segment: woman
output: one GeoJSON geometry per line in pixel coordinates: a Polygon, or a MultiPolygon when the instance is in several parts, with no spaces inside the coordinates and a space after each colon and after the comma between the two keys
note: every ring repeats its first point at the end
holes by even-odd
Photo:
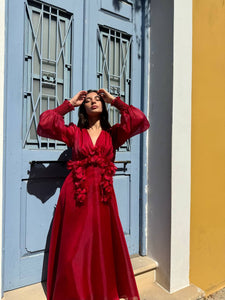
{"type": "Polygon", "coordinates": [[[123,102],[119,97],[115,98],[103,88],[98,91],[80,91],[69,101],[65,100],[62,105],[52,110],[45,111],[41,116],[37,132],[41,136],[63,141],[73,149],[72,161],[68,161],[68,168],[72,170],[65,181],[61,190],[54,217],[49,254],[47,288],[47,300],[118,300],[122,298],[129,300],[140,300],[127,247],[123,231],[119,217],[117,204],[114,191],[112,178],[116,169],[114,162],[116,149],[120,147],[127,139],[148,129],[150,125],[144,114],[138,109],[123,102]],[[121,122],[110,127],[105,102],[114,106],[121,112],[121,122]],[[63,116],[76,107],[79,107],[79,118],[78,125],[72,124],[68,126],[64,124],[63,116]]]}

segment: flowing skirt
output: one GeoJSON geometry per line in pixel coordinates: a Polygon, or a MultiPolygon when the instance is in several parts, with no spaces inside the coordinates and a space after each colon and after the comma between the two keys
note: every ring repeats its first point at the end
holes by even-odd
{"type": "Polygon", "coordinates": [[[74,197],[74,186],[71,172],[67,177],[62,188],[56,208],[53,223],[49,254],[47,287],[47,300],[118,300],[121,298],[128,300],[140,300],[134,276],[129,254],[118,211],[114,190],[108,203],[102,202],[99,187],[101,176],[97,167],[91,166],[86,169],[87,191],[87,198],[83,206],[77,206],[74,197]]]}

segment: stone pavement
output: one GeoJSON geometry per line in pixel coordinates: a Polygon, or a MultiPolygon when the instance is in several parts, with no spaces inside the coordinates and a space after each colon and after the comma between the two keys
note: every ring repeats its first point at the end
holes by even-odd
{"type": "MultiPolygon", "coordinates": [[[[200,295],[203,295],[201,290],[192,285],[188,287],[183,289],[176,293],[170,294],[155,283],[152,283],[146,286],[144,281],[138,285],[138,290],[139,288],[141,300],[194,300],[205,299],[200,295]]],[[[45,287],[40,283],[5,293],[3,300],[46,300],[45,291],[44,293],[45,287]]]]}
{"type": "Polygon", "coordinates": [[[225,300],[225,288],[224,288],[220,290],[215,293],[214,293],[211,295],[205,298],[205,299],[210,300],[225,300]]]}

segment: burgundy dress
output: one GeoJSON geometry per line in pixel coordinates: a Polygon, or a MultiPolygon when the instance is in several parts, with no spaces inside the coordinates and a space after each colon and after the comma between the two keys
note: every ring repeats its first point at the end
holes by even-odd
{"type": "Polygon", "coordinates": [[[81,129],[74,124],[64,125],[63,115],[75,108],[66,100],[56,109],[45,111],[40,117],[40,121],[37,132],[42,136],[63,141],[73,149],[72,159],[68,164],[68,168],[72,170],[65,180],[60,193],[54,217],[49,254],[47,285],[47,300],[118,300],[122,298],[129,300],[140,300],[136,284],[125,238],[119,216],[117,204],[113,187],[113,176],[116,169],[114,164],[115,152],[127,139],[148,129],[150,125],[144,114],[138,109],[131,105],[127,105],[117,97],[111,104],[120,110],[121,118],[121,123],[113,125],[108,131],[102,130],[94,146],[87,129],[81,129]]]}

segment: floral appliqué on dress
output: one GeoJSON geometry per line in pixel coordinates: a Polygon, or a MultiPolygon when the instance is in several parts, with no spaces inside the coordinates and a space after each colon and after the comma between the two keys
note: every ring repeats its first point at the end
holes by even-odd
{"type": "Polygon", "coordinates": [[[76,202],[76,205],[80,206],[85,204],[87,194],[86,179],[86,170],[90,165],[100,168],[101,175],[101,179],[99,187],[100,187],[100,201],[104,203],[108,203],[110,199],[113,188],[113,177],[115,174],[117,168],[113,162],[108,160],[102,155],[102,151],[101,147],[97,147],[91,151],[89,156],[82,160],[74,161],[70,160],[67,165],[67,169],[72,170],[73,181],[74,185],[74,198],[76,202]]]}

